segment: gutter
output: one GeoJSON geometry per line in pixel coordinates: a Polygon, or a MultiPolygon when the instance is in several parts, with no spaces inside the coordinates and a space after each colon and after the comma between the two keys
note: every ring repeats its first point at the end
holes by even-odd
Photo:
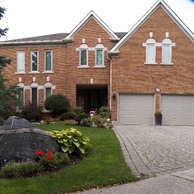
{"type": "Polygon", "coordinates": [[[40,45],[45,44],[60,44],[67,43],[71,43],[73,42],[73,38],[64,38],[66,39],[58,40],[53,40],[37,41],[26,41],[10,42],[0,42],[1,47],[2,46],[17,45],[35,45],[42,44],[40,45]]]}

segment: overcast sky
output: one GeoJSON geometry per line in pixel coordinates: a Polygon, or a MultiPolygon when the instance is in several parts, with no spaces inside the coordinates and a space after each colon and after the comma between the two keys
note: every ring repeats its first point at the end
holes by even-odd
{"type": "MultiPolygon", "coordinates": [[[[115,32],[125,32],[129,31],[132,26],[147,12],[156,1],[157,0],[0,0],[0,6],[6,8],[7,10],[4,16],[0,22],[0,28],[8,27],[9,29],[8,33],[6,37],[1,37],[0,41],[14,39],[37,36],[50,34],[71,32],[76,25],[92,10],[115,32]]],[[[167,0],[165,1],[190,29],[194,32],[194,0],[167,0]]]]}

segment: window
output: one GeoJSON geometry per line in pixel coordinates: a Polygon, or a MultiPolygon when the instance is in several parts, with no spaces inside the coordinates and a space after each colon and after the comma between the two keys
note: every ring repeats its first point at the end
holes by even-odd
{"type": "Polygon", "coordinates": [[[45,93],[45,99],[50,96],[51,96],[51,88],[46,88],[45,93]]]}
{"type": "Polygon", "coordinates": [[[38,52],[37,51],[33,51],[32,53],[31,51],[31,71],[38,71],[38,52]]]}
{"type": "Polygon", "coordinates": [[[171,63],[171,48],[170,44],[163,44],[162,47],[162,63],[171,63]]]}
{"type": "Polygon", "coordinates": [[[45,51],[45,71],[52,71],[52,51],[45,51]]]}
{"type": "Polygon", "coordinates": [[[82,50],[80,51],[81,53],[81,65],[87,65],[87,50],[82,50]]]}
{"type": "Polygon", "coordinates": [[[37,107],[37,99],[38,97],[37,88],[32,88],[31,91],[31,96],[32,104],[36,105],[37,107]]]}
{"type": "Polygon", "coordinates": [[[96,65],[103,65],[103,50],[97,50],[96,53],[96,65]]]}
{"type": "Polygon", "coordinates": [[[20,73],[18,72],[22,73],[20,72],[25,72],[25,52],[23,51],[18,51],[17,54],[17,72],[20,73]]]}
{"type": "Polygon", "coordinates": [[[24,89],[23,88],[19,88],[18,97],[18,109],[21,110],[23,108],[24,104],[24,89]]]}
{"type": "Polygon", "coordinates": [[[155,45],[154,44],[150,44],[150,43],[146,45],[146,63],[155,63],[155,45]]]}
{"type": "Polygon", "coordinates": [[[82,44],[79,48],[79,65],[81,68],[81,65],[84,69],[84,67],[88,68],[88,46],[86,44],[82,44]]]}

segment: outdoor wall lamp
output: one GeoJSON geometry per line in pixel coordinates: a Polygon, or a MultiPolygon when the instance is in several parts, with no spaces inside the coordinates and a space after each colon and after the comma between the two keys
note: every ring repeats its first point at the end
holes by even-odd
{"type": "Polygon", "coordinates": [[[115,92],[112,96],[113,100],[117,99],[116,98],[115,92]]]}

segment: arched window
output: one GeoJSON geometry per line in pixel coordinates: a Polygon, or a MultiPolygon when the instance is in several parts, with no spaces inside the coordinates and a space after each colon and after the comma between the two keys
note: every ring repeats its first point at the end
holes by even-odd
{"type": "Polygon", "coordinates": [[[88,48],[87,44],[82,44],[79,49],[79,65],[82,66],[88,66],[88,48]]]}
{"type": "Polygon", "coordinates": [[[175,46],[174,42],[173,44],[172,42],[168,37],[168,32],[166,32],[166,37],[167,38],[163,39],[162,44],[162,63],[160,63],[165,65],[166,63],[167,65],[172,64],[173,66],[172,59],[172,46],[175,46]]]}
{"type": "Polygon", "coordinates": [[[95,65],[98,66],[104,66],[104,45],[102,44],[97,44],[95,48],[95,65]]]}
{"type": "Polygon", "coordinates": [[[35,82],[34,82],[30,85],[31,89],[31,103],[36,106],[38,105],[38,84],[35,82]]]}

